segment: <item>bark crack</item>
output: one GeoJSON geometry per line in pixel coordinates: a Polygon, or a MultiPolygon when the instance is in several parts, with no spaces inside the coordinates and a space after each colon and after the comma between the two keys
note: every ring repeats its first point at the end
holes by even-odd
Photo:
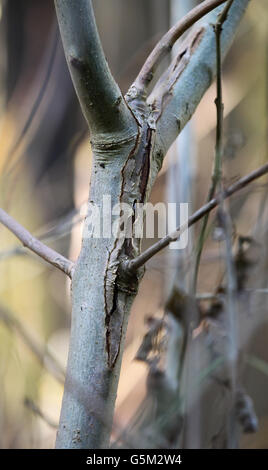
{"type": "MultiPolygon", "coordinates": [[[[119,288],[118,277],[119,260],[121,255],[124,243],[124,238],[116,238],[112,249],[109,253],[106,266],[104,278],[104,290],[106,339],[107,360],[109,369],[114,367],[119,353],[122,334],[122,329],[124,318],[124,307],[119,304],[118,299],[119,293],[124,291],[119,288]]],[[[133,148],[129,154],[121,171],[121,187],[120,191],[119,202],[122,203],[124,194],[124,188],[128,181],[125,175],[130,160],[132,160],[136,153],[140,140],[140,130],[138,126],[138,134],[133,148]]]]}
{"type": "Polygon", "coordinates": [[[172,99],[174,87],[190,62],[191,58],[201,41],[205,33],[205,29],[203,26],[192,34],[190,34],[182,45],[182,47],[179,53],[172,63],[167,74],[166,79],[159,84],[159,89],[154,100],[151,105],[152,113],[151,119],[154,124],[153,127],[155,128],[157,123],[161,116],[166,106],[170,99],[172,99]]]}
{"type": "MultiPolygon", "coordinates": [[[[142,273],[126,274],[123,267],[125,261],[135,257],[140,252],[140,241],[134,238],[133,229],[135,222],[135,216],[132,215],[128,222],[132,224],[131,228],[132,238],[119,237],[115,239],[113,247],[108,256],[105,272],[104,281],[105,309],[106,345],[107,355],[107,359],[109,368],[113,368],[116,362],[120,349],[125,311],[125,304],[130,297],[136,295],[137,291],[139,278],[142,273]]],[[[150,177],[152,146],[154,131],[150,127],[146,119],[141,129],[139,126],[139,132],[134,146],[126,160],[121,171],[121,186],[119,200],[120,203],[127,203],[135,208],[137,202],[143,203],[146,198],[150,177]]]]}

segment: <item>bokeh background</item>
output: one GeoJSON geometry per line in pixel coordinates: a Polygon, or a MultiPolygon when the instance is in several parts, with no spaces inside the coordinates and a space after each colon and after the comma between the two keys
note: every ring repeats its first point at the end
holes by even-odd
{"type": "MultiPolygon", "coordinates": [[[[0,205],[29,230],[61,253],[75,261],[80,249],[82,228],[90,182],[91,154],[88,132],[75,95],[64,58],[52,0],[0,0],[0,205]]],[[[63,390],[64,369],[66,364],[71,311],[69,282],[62,273],[53,269],[22,248],[15,239],[4,227],[0,227],[0,448],[53,448],[63,390]]],[[[268,13],[266,0],[252,1],[237,33],[235,41],[223,67],[224,119],[224,182],[229,184],[267,161],[268,157],[267,127],[268,121],[268,13]]],[[[244,340],[241,349],[245,358],[242,373],[243,384],[253,401],[259,421],[258,432],[241,435],[240,446],[246,448],[268,448],[268,317],[267,188],[264,181],[259,181],[233,199],[230,208],[233,221],[234,249],[239,235],[251,237],[250,254],[252,262],[247,273],[247,289],[252,292],[243,305],[239,321],[244,340]]],[[[184,13],[199,2],[191,0],[98,0],[94,2],[97,21],[105,52],[112,71],[122,90],[126,92],[151,49],[164,32],[184,13]]],[[[146,318],[150,315],[162,316],[168,290],[180,264],[181,281],[185,289],[192,272],[195,242],[200,226],[191,229],[189,249],[182,256],[168,250],[150,261],[131,314],[116,405],[114,439],[118,429],[126,428],[143,402],[146,392],[147,365],[134,359],[147,329],[146,318]]],[[[207,92],[190,123],[169,152],[153,191],[151,201],[188,201],[192,212],[206,201],[214,155],[216,112],[214,101],[216,92],[214,83],[207,92]]],[[[221,283],[225,271],[220,241],[216,240],[212,230],[203,253],[198,285],[198,293],[213,293],[221,283]]],[[[208,421],[203,416],[201,426],[209,426],[208,421]]],[[[201,308],[208,308],[207,301],[201,301],[201,308]]],[[[154,240],[146,240],[145,247],[154,240]]]]}

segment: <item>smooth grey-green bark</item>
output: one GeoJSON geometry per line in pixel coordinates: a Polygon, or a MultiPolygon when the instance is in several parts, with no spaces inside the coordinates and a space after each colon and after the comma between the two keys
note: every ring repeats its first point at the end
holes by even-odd
{"type": "MultiPolygon", "coordinates": [[[[137,202],[146,202],[161,166],[166,151],[193,113],[204,92],[210,84],[215,73],[216,54],[212,26],[221,7],[209,15],[187,43],[185,56],[180,55],[173,67],[163,77],[155,92],[147,102],[135,93],[135,87],[131,87],[125,101],[113,79],[104,56],[96,28],[91,2],[87,0],[55,0],[57,13],[66,56],[74,84],[85,116],[90,126],[92,149],[94,154],[89,201],[102,212],[103,195],[111,196],[111,205],[127,203],[133,208],[137,202]]],[[[80,256],[75,266],[72,283],[72,325],[65,387],[56,446],[60,448],[95,448],[108,447],[109,443],[126,329],[131,306],[137,293],[142,272],[129,272],[125,267],[128,261],[140,254],[140,241],[125,239],[114,236],[107,238],[93,238],[89,236],[88,224],[86,220],[80,256]]],[[[235,33],[236,28],[249,0],[236,0],[224,26],[223,37],[223,53],[227,50],[235,33]]]]}
{"type": "Polygon", "coordinates": [[[114,134],[120,134],[121,140],[125,132],[127,137],[132,132],[133,124],[129,110],[125,104],[120,90],[113,78],[109,69],[101,44],[96,25],[91,0],[55,0],[56,10],[66,58],[77,94],[83,111],[93,135],[100,134],[108,134],[114,138],[114,134]]]}

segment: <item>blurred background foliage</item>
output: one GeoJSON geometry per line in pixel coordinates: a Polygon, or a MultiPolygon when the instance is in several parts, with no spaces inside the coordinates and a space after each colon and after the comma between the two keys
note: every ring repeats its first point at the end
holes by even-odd
{"type": "MultiPolygon", "coordinates": [[[[85,214],[90,178],[91,156],[88,132],[75,96],[65,61],[57,27],[52,0],[1,0],[0,47],[0,152],[1,206],[37,236],[66,256],[75,261],[79,253],[83,218],[85,214]]],[[[70,321],[70,285],[64,276],[21,248],[14,237],[4,227],[0,229],[0,448],[51,448],[54,443],[63,389],[62,385],[67,356],[70,321]]],[[[224,180],[228,184],[267,161],[268,155],[268,84],[268,16],[266,0],[256,0],[251,2],[223,68],[225,119],[224,180]]],[[[235,251],[239,234],[254,239],[250,246],[251,266],[247,272],[247,288],[253,291],[243,300],[238,325],[245,333],[241,352],[245,357],[241,380],[254,404],[259,421],[258,432],[241,435],[241,447],[268,447],[268,318],[267,187],[259,182],[233,199],[230,207],[233,223],[235,251]]],[[[174,20],[171,0],[97,0],[94,7],[105,52],[113,73],[123,91],[127,90],[152,47],[174,20]]],[[[159,255],[150,261],[131,315],[126,343],[117,401],[113,439],[117,437],[141,411],[148,386],[147,365],[135,358],[147,329],[146,318],[150,315],[162,318],[167,295],[167,289],[176,272],[177,259],[172,252],[159,255]]],[[[201,102],[192,121],[190,144],[195,155],[192,169],[190,210],[194,211],[206,200],[214,152],[216,114],[214,102],[216,92],[214,83],[201,102]]],[[[212,229],[203,253],[198,286],[198,293],[214,293],[221,284],[225,269],[221,245],[212,235],[216,231],[212,229]]],[[[179,147],[174,146],[167,157],[152,194],[151,202],[166,200],[169,178],[178,165],[177,156],[179,147]]],[[[212,408],[222,406],[217,400],[204,405],[197,433],[205,434],[211,418],[209,414],[212,408]]],[[[192,270],[194,250],[190,250],[184,260],[184,274],[192,270]]],[[[187,10],[197,1],[179,0],[187,10]]],[[[209,308],[208,301],[202,301],[199,308],[205,312],[209,308]]],[[[209,381],[209,371],[200,369],[205,381],[209,381]]],[[[190,234],[193,239],[199,234],[197,225],[190,234]]],[[[132,435],[133,443],[142,446],[137,437],[132,435]]],[[[211,217],[212,228],[215,224],[215,217],[211,217]]],[[[192,441],[203,442],[200,436],[192,441]]],[[[202,333],[196,339],[202,341],[202,333]]]]}

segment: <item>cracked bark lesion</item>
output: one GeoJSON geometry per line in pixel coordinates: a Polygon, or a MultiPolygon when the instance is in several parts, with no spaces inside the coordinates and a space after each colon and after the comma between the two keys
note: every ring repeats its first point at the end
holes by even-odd
{"type": "MultiPolygon", "coordinates": [[[[164,110],[170,100],[172,100],[174,93],[174,87],[189,64],[192,56],[198,47],[205,33],[205,27],[200,27],[188,35],[186,39],[182,44],[176,56],[165,74],[160,78],[153,91],[149,99],[151,108],[151,113],[156,126],[163,113],[164,110]]],[[[181,131],[181,124],[179,119],[178,122],[178,130],[181,131]]]]}
{"type": "MultiPolygon", "coordinates": [[[[125,314],[125,296],[131,297],[135,297],[137,293],[138,287],[143,271],[134,273],[130,273],[124,269],[124,261],[135,258],[140,252],[140,240],[119,237],[115,238],[113,248],[109,254],[105,271],[104,280],[105,312],[106,341],[107,359],[109,369],[114,367],[119,354],[121,342],[122,330],[125,314]]],[[[119,202],[130,204],[132,208],[138,203],[144,203],[148,192],[148,184],[150,176],[150,169],[152,154],[152,149],[153,131],[145,120],[144,126],[140,127],[135,144],[128,157],[121,171],[121,186],[119,202]]],[[[134,233],[135,216],[131,213],[128,221],[131,225],[131,233],[134,233]]]]}
{"type": "MultiPolygon", "coordinates": [[[[206,27],[202,25],[194,29],[183,42],[176,57],[172,62],[167,71],[156,84],[152,93],[148,100],[146,90],[138,89],[135,82],[126,95],[126,101],[138,123],[139,129],[139,141],[133,153],[127,160],[122,171],[122,183],[120,195],[120,202],[134,203],[146,201],[156,176],[162,163],[164,152],[159,141],[156,144],[156,135],[158,131],[158,122],[162,117],[168,105],[172,100],[176,92],[175,88],[190,64],[192,57],[196,54],[210,25],[206,27]],[[138,181],[133,191],[133,181],[138,181]]],[[[140,253],[140,246],[135,248],[133,242],[116,240],[108,260],[105,273],[106,338],[108,361],[110,367],[114,367],[120,347],[122,326],[124,319],[124,309],[120,305],[119,297],[128,291],[128,295],[135,295],[138,278],[132,280],[135,285],[133,290],[128,288],[129,279],[125,280],[126,272],[123,267],[140,253]]],[[[176,116],[176,134],[181,131],[182,127],[181,119],[176,116]]],[[[185,102],[185,115],[191,114],[189,103],[185,102]]],[[[212,72],[208,67],[209,83],[212,79],[212,72]]],[[[135,276],[135,270],[127,270],[130,275],[135,276]]],[[[132,224],[136,223],[134,218],[132,224]]]]}

